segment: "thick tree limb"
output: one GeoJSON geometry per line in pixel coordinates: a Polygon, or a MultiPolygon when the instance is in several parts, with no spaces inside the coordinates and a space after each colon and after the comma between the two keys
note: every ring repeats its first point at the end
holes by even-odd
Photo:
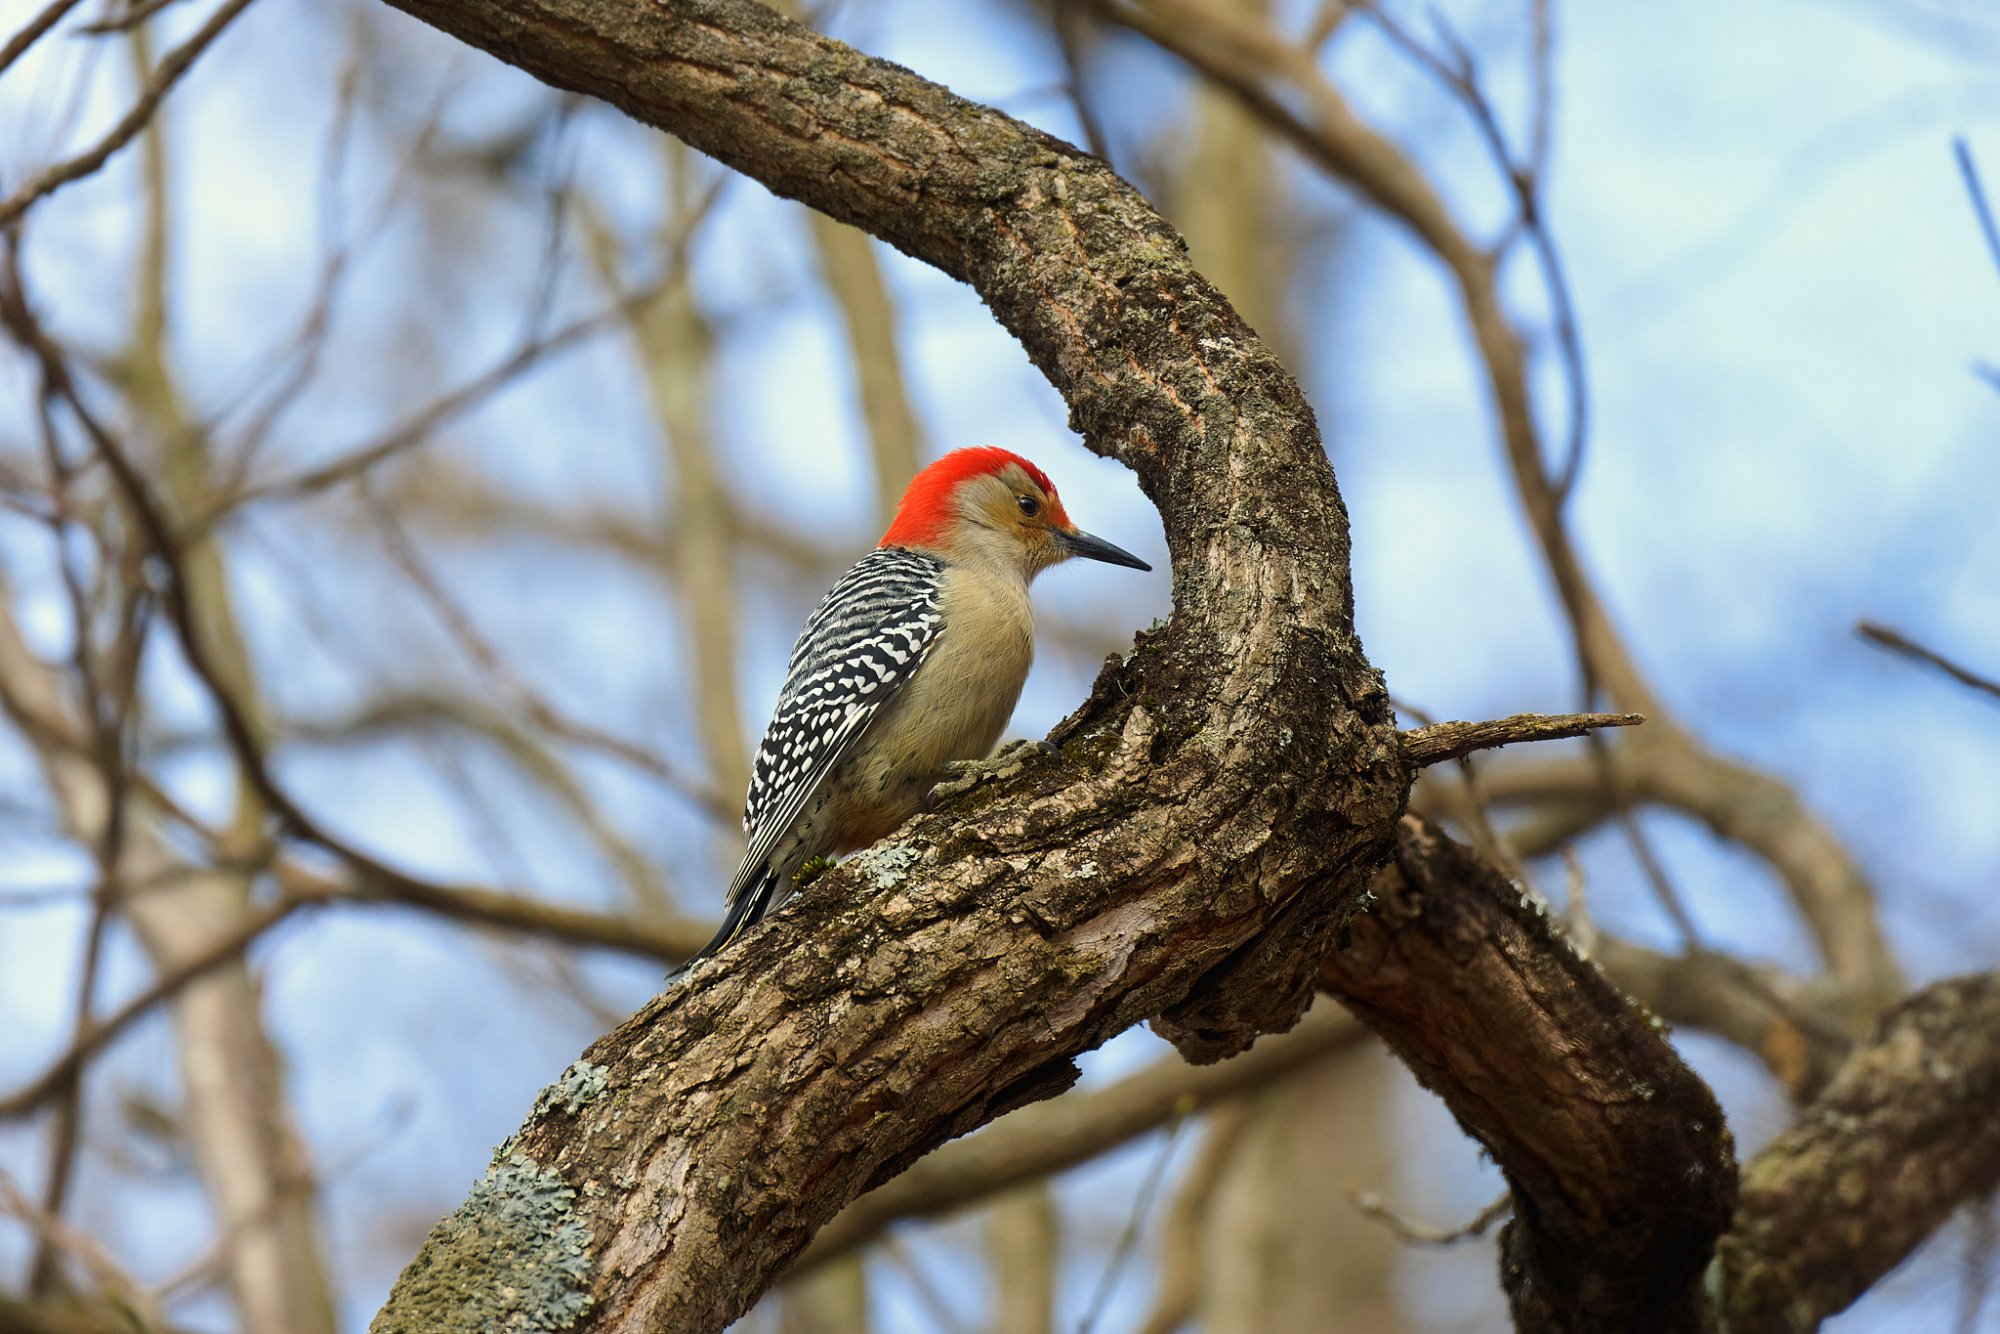
{"type": "Polygon", "coordinates": [[[1188,262],[1174,232],[1099,160],[740,0],[678,0],[637,6],[603,0],[397,0],[401,7],[557,85],[599,96],[813,207],[860,226],[973,285],[1065,396],[1089,445],[1130,465],[1163,515],[1175,572],[1175,612],[1055,735],[1061,754],[1002,788],[984,790],[817,882],[798,904],[596,1044],[544,1099],[465,1205],[436,1231],[376,1322],[378,1330],[716,1328],[740,1312],[843,1205],[950,1137],[1069,1084],[1072,1055],[1172,1007],[1192,1047],[1219,1054],[1297,1020],[1330,937],[1388,848],[1409,777],[1382,686],[1352,637],[1345,518],[1311,415],[1296,386],[1188,262]]]}
{"type": "Polygon", "coordinates": [[[1721,1302],[1730,1334],[1791,1334],[1843,1310],[1906,1257],[1963,1205],[2000,1187],[2000,976],[1982,974],[1937,983],[1891,1010],[1799,1122],[1753,1159],[1745,1170],[1735,1226],[1718,1247],[1721,1302]]]}
{"type": "Polygon", "coordinates": [[[1652,1021],[1571,950],[1541,905],[1415,816],[1404,818],[1393,870],[1379,878],[1381,903],[1353,921],[1351,945],[1326,957],[1321,983],[1383,1037],[1493,1155],[1509,1179],[1516,1214],[1502,1235],[1503,1279],[1518,1326],[1528,1331],[1694,1331],[1706,1328],[1700,1279],[1733,1203],[1737,1179],[1731,1137],[1709,1089],[1682,1063],[1652,1021]]]}
{"type": "MultiPolygon", "coordinates": [[[[1394,866],[1377,879],[1382,904],[1353,922],[1351,947],[1328,956],[1321,979],[1434,1089],[1508,1174],[1517,1216],[1503,1235],[1503,1280],[1522,1330],[1730,1330],[1734,1334],[1791,1334],[1845,1309],[1965,1204],[2000,1189],[2000,975],[1986,974],[1939,983],[1891,1010],[1798,1121],[1743,1169],[1739,1200],[1728,1135],[1710,1094],[1662,1041],[1654,1024],[1569,950],[1538,904],[1418,819],[1406,817],[1394,866]]],[[[1806,1079],[1835,1051],[1838,1035],[1822,1030],[1792,1036],[1801,1049],[1772,1061],[1806,1079]]],[[[1794,1020],[1767,1004],[1745,1018],[1778,1033],[1794,1020]]],[[[1643,958],[1616,960],[1628,974],[1655,966],[1643,958]]],[[[1741,986],[1741,978],[1719,977],[1714,987],[1741,986]]]]}

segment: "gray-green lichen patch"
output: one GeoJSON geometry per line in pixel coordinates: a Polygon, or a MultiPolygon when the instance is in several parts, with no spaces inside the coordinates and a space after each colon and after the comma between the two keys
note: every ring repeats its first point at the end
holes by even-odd
{"type": "Polygon", "coordinates": [[[919,853],[905,846],[891,845],[865,851],[849,859],[849,864],[858,871],[867,875],[875,889],[885,891],[894,888],[902,882],[918,859],[919,853]]]}
{"type": "Polygon", "coordinates": [[[591,1231],[574,1215],[576,1192],[556,1174],[519,1153],[507,1154],[502,1150],[464,1204],[438,1226],[402,1275],[370,1334],[528,1334],[572,1329],[590,1311],[591,1231]]]}
{"type": "Polygon", "coordinates": [[[572,1116],[602,1095],[606,1087],[607,1068],[579,1059],[571,1064],[557,1080],[542,1090],[529,1117],[531,1124],[557,1108],[572,1116]]]}

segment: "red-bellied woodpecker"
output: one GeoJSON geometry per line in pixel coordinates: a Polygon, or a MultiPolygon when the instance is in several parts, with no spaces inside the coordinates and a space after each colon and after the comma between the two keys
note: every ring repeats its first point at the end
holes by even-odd
{"type": "Polygon", "coordinates": [[[754,763],[744,816],[749,848],[729,888],[725,923],[689,965],[724,947],[789,897],[799,872],[813,859],[854,850],[880,839],[917,811],[950,763],[986,757],[1009,719],[1028,673],[1033,645],[1028,583],[1038,572],[1075,555],[1147,571],[1146,562],[1072,524],[1049,478],[1033,464],[1007,450],[989,447],[954,450],[923,470],[910,484],[883,542],[842,576],[807,622],[793,649],[785,683],[754,763]]]}

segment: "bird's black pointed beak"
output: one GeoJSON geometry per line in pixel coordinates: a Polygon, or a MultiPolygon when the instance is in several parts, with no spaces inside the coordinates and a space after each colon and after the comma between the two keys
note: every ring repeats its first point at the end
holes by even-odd
{"type": "Polygon", "coordinates": [[[1110,542],[1079,530],[1057,532],[1058,539],[1070,555],[1077,556],[1149,572],[1152,567],[1146,562],[1110,542]]]}

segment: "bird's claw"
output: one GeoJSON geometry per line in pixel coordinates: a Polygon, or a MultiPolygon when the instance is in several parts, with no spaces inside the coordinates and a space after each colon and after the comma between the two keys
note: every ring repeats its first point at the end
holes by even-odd
{"type": "Polygon", "coordinates": [[[930,811],[946,801],[969,792],[984,783],[1010,778],[1022,771],[1029,761],[1042,755],[1054,754],[1056,748],[1047,741],[1022,739],[1007,744],[985,759],[947,762],[940,770],[947,778],[932,787],[926,798],[925,808],[930,811]]]}

